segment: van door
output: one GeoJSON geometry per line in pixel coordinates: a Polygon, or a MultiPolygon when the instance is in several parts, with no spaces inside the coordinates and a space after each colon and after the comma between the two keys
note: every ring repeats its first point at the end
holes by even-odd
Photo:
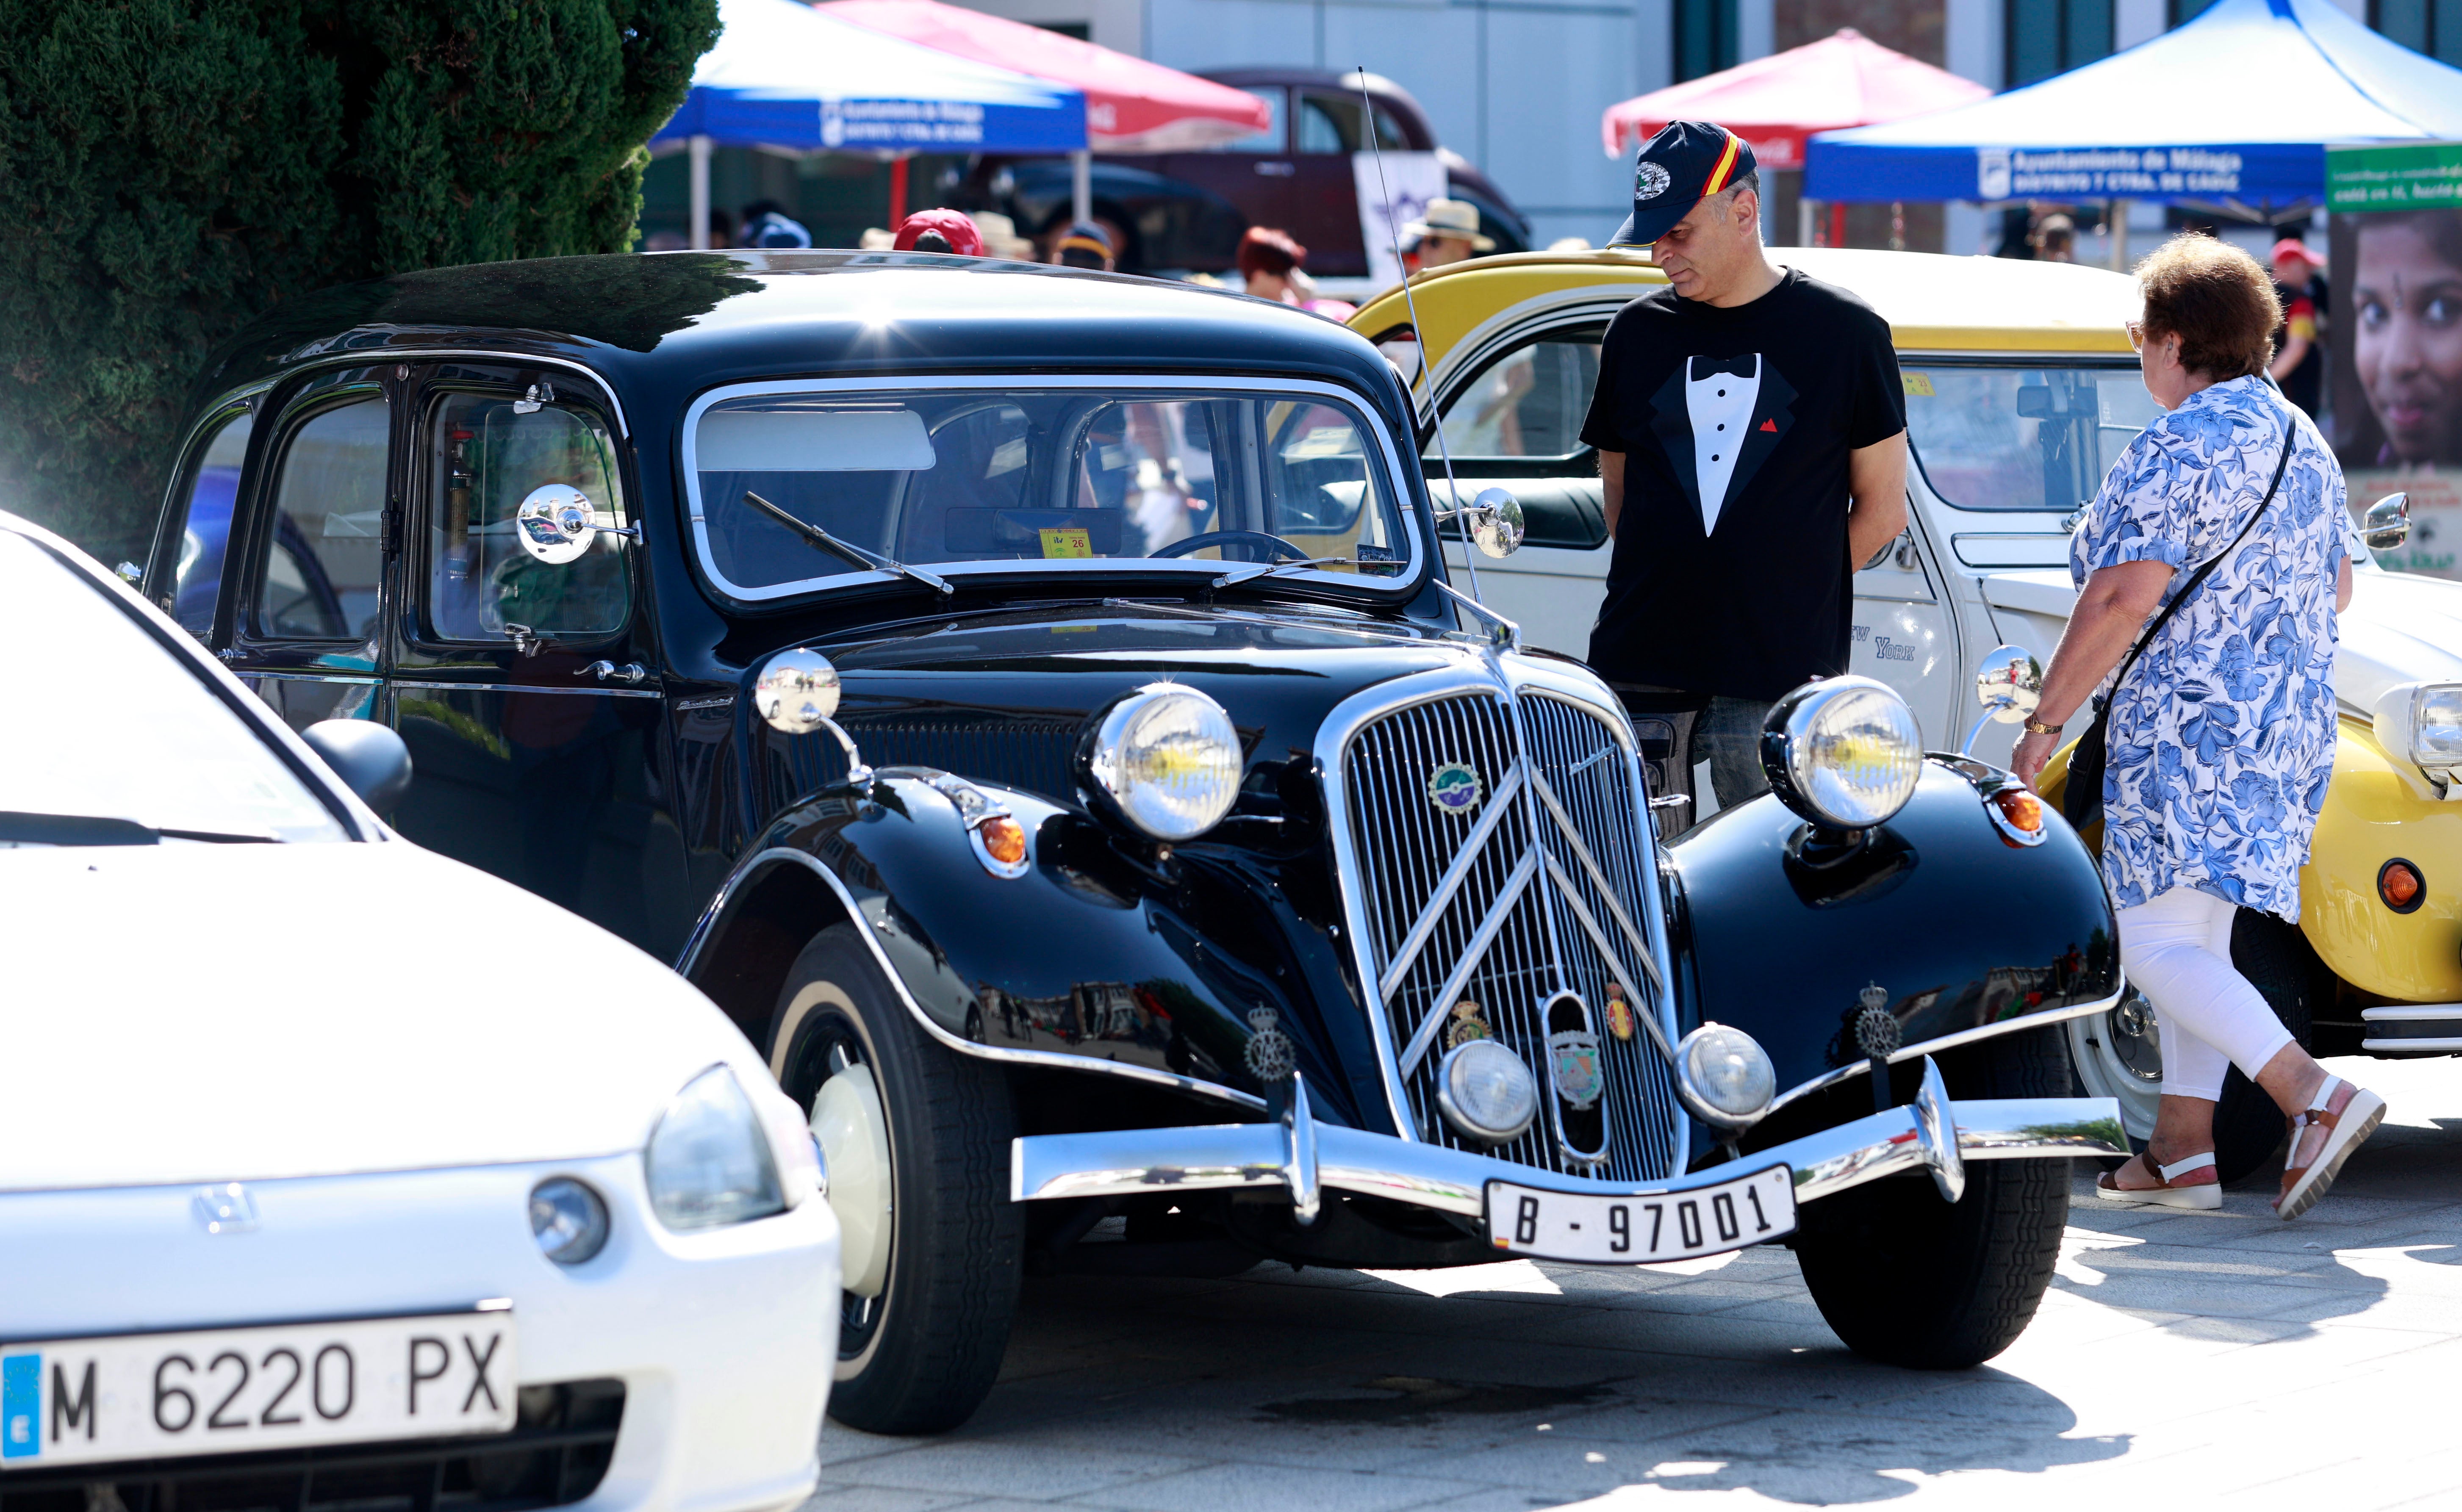
{"type": "Polygon", "coordinates": [[[1945,584],[1923,541],[1921,516],[1911,500],[1906,529],[1855,574],[1848,671],[1878,679],[1899,691],[1915,714],[1927,749],[1955,749],[1964,735],[1954,717],[1972,702],[1956,702],[1961,668],[1960,644],[1945,584]]]}

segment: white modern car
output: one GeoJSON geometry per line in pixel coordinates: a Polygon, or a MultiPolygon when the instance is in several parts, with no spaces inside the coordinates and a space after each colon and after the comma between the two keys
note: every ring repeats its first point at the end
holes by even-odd
{"type": "Polygon", "coordinates": [[[812,1491],[839,1313],[839,1240],[812,1134],[737,1028],[664,964],[534,896],[400,840],[377,817],[409,774],[399,738],[377,724],[336,722],[296,737],[174,625],[58,538],[0,513],[0,1498],[10,1512],[226,1512],[577,1506],[732,1512],[792,1506],[812,1491]]]}

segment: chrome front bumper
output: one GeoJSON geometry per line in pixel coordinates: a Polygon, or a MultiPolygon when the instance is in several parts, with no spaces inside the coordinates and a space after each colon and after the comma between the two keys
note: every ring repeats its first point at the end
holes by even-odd
{"type": "Polygon", "coordinates": [[[2123,1156],[2130,1152],[2114,1098],[1950,1100],[1936,1067],[1928,1057],[1914,1102],[1750,1154],[1744,1165],[1717,1165],[1654,1184],[1633,1185],[1563,1176],[1436,1145],[1313,1122],[1304,1084],[1295,1084],[1282,1121],[1019,1137],[1013,1141],[1011,1197],[1016,1200],[1146,1195],[1172,1190],[1285,1187],[1302,1222],[1313,1221],[1324,1187],[1377,1197],[1483,1220],[1485,1185],[1492,1180],[1568,1194],[1643,1198],[1728,1182],[1742,1169],[1786,1163],[1801,1205],[1899,1172],[1927,1169],[1946,1200],[1959,1199],[1966,1160],[2123,1156]]]}

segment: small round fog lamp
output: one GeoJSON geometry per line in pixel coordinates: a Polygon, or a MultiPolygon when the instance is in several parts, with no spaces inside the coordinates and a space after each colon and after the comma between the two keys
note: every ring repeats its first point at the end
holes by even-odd
{"type": "Polygon", "coordinates": [[[1760,1117],[1776,1093],[1774,1067],[1767,1054],[1748,1033],[1726,1026],[1708,1023],[1689,1033],[1676,1047],[1677,1089],[1691,1111],[1704,1121],[1719,1128],[1739,1129],[1760,1117]]]}
{"type": "Polygon", "coordinates": [[[604,1201],[591,1187],[572,1177],[556,1177],[538,1183],[529,1197],[529,1215],[534,1235],[545,1256],[561,1264],[577,1266],[601,1252],[609,1236],[609,1219],[604,1201]]]}
{"type": "Polygon", "coordinates": [[[1436,1092],[1439,1109],[1447,1122],[1465,1136],[1491,1145],[1507,1143],[1527,1130],[1540,1108],[1537,1078],[1516,1053],[1492,1039],[1477,1039],[1465,1042],[1448,1052],[1439,1066],[1436,1092]]]}
{"type": "Polygon", "coordinates": [[[2415,865],[2406,859],[2396,858],[2385,863],[2378,875],[2378,888],[2382,901],[2391,910],[2399,914],[2414,913],[2421,905],[2426,890],[2424,878],[2415,865]]]}

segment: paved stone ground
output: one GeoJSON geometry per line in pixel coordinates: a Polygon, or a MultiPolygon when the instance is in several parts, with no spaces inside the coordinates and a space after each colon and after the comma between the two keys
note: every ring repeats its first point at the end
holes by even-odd
{"type": "Polygon", "coordinates": [[[1518,1263],[1404,1277],[1265,1266],[1233,1281],[1032,1281],[1000,1386],[972,1423],[937,1440],[901,1440],[828,1428],[823,1489],[805,1512],[1007,1512],[1062,1506],[1133,1512],[1371,1512],[1859,1503],[1909,1498],[1943,1506],[2128,1508],[2148,1505],[2339,1508],[2462,1505],[2462,1063],[2343,1064],[2388,1097],[2393,1115],[2317,1211],[2290,1225],[2272,1218],[2262,1182],[2233,1191],[2219,1215],[2106,1209],[2079,1183],[2059,1276],[2028,1333],[1995,1362],[1965,1373],[1918,1373],[1868,1364],[1837,1345],[1805,1292],[1791,1253],[1766,1248],[1678,1268],[1614,1272],[1518,1263]]]}

